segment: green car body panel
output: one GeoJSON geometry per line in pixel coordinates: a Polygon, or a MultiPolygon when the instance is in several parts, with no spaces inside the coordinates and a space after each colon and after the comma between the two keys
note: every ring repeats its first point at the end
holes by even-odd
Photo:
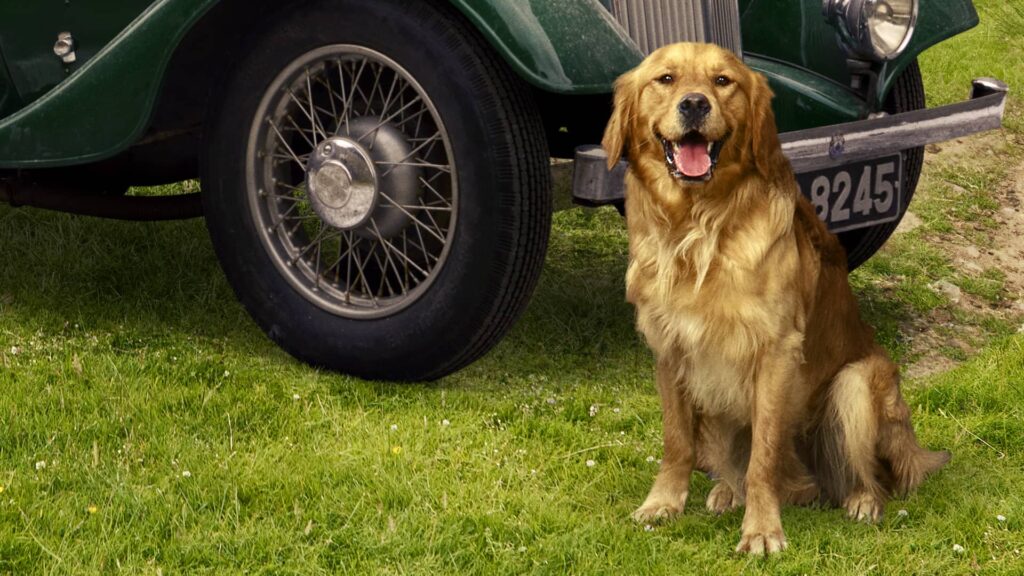
{"type": "MultiPolygon", "coordinates": [[[[220,0],[124,0],[98,10],[81,1],[41,0],[34,2],[7,2],[0,6],[0,48],[3,60],[0,70],[0,168],[39,168],[89,163],[114,156],[138,141],[145,131],[162,85],[163,75],[177,47],[191,27],[220,0]],[[66,66],[48,50],[59,31],[72,30],[77,41],[77,62],[66,66]]],[[[615,77],[637,64],[643,56],[598,0],[450,0],[453,5],[472,22],[518,74],[539,90],[568,95],[609,94],[615,77]]],[[[835,30],[823,21],[820,0],[775,1],[739,0],[746,60],[753,68],[767,75],[776,94],[775,107],[782,131],[843,122],[865,116],[872,106],[850,90],[845,56],[836,41],[835,30]],[[798,32],[798,41],[779,42],[780,33],[798,32]]],[[[879,66],[879,94],[885,96],[895,76],[926,48],[977,24],[977,15],[970,0],[921,0],[917,30],[909,49],[896,60],[879,66]]]]}
{"type": "MultiPolygon", "coordinates": [[[[79,44],[83,52],[71,67],[68,77],[46,91],[44,82],[26,79],[18,89],[35,98],[14,114],[0,121],[0,167],[37,168],[88,163],[111,157],[131,145],[142,135],[159,92],[163,73],[178,43],[191,27],[217,0],[161,0],[149,3],[137,0],[122,4],[116,18],[123,21],[134,9],[136,16],[107,43],[83,41],[79,44]]],[[[48,0],[40,3],[4,3],[25,5],[20,8],[6,7],[0,10],[0,20],[10,24],[0,26],[0,33],[5,33],[19,22],[8,22],[9,12],[26,11],[22,17],[25,22],[58,18],[52,14],[77,4],[48,0]]],[[[53,61],[63,69],[63,65],[51,52],[37,49],[32,53],[16,53],[26,60],[35,59],[43,70],[39,76],[53,78],[53,61]]],[[[29,70],[24,61],[13,62],[7,57],[7,70],[29,70]]],[[[90,17],[80,15],[82,21],[101,20],[109,16],[101,12],[90,17]]],[[[83,32],[75,32],[79,38],[88,38],[89,27],[84,25],[83,32]]],[[[54,31],[47,40],[49,46],[57,39],[54,31]]],[[[0,38],[0,45],[14,44],[5,37],[0,38]]]]}

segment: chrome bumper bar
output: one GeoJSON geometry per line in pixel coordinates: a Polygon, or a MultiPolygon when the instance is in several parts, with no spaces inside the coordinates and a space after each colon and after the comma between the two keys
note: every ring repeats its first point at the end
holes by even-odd
{"type": "MultiPolygon", "coordinates": [[[[992,77],[973,80],[970,99],[960,103],[852,122],[779,134],[783,150],[796,173],[805,173],[892,154],[906,149],[960,137],[1001,127],[1008,86],[992,77]]],[[[577,203],[594,206],[612,203],[624,199],[624,176],[628,164],[621,160],[612,171],[607,170],[607,156],[599,146],[582,146],[576,150],[573,181],[573,196],[577,203]]]]}

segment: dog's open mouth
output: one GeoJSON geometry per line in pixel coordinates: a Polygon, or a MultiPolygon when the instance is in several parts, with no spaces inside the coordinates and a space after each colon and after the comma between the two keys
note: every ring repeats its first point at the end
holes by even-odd
{"type": "Polygon", "coordinates": [[[722,146],[723,140],[715,141],[709,141],[697,131],[690,131],[678,141],[671,141],[659,136],[664,148],[666,161],[670,172],[674,177],[690,182],[706,182],[712,177],[722,146]]]}

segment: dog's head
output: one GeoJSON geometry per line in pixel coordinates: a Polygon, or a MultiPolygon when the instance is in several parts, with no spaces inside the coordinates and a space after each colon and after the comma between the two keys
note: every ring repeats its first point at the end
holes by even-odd
{"type": "Polygon", "coordinates": [[[710,44],[681,43],[662,47],[616,81],[613,112],[606,129],[602,144],[609,157],[609,169],[628,149],[631,162],[635,162],[656,157],[664,163],[664,169],[683,187],[703,187],[715,181],[717,173],[726,171],[741,173],[757,170],[769,179],[778,161],[775,153],[779,148],[776,126],[770,105],[772,94],[764,77],[751,70],[729,51],[710,44]]]}

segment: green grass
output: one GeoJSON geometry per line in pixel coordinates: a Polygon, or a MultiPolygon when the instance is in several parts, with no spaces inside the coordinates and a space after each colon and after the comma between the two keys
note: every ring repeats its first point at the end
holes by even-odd
{"type": "MultiPolygon", "coordinates": [[[[930,174],[919,199],[927,224],[895,241],[853,277],[865,314],[888,349],[903,360],[910,352],[902,326],[912,319],[945,310],[952,331],[977,328],[972,344],[986,349],[974,357],[952,347],[946,353],[967,362],[953,370],[904,386],[923,443],[953,450],[954,461],[906,500],[893,502],[879,527],[850,523],[838,510],[789,508],[782,513],[791,549],[767,561],[734,555],[742,513],[712,517],[701,507],[710,483],[697,476],[687,515],[648,531],[627,519],[649,489],[660,455],[660,417],[650,354],[632,327],[632,311],[622,297],[627,242],[621,219],[612,209],[559,211],[543,276],[525,317],[496,349],[476,365],[432,385],[373,384],[300,366],[268,341],[248,318],[223,279],[201,222],[126,224],[0,206],[0,504],[0,574],[332,574],[401,573],[568,574],[692,573],[843,574],[1019,574],[1024,546],[1024,339],[1009,320],[958,312],[927,286],[938,279],[952,279],[971,295],[993,302],[1004,298],[1005,279],[992,270],[975,279],[963,277],[930,241],[959,218],[982,220],[992,209],[991,185],[1006,176],[999,171],[974,173],[966,161],[930,174]],[[947,179],[966,191],[955,201],[943,201],[947,179]]],[[[978,3],[986,26],[929,52],[921,62],[939,103],[963,87],[976,68],[1024,86],[1020,42],[998,48],[1004,23],[990,23],[1014,10],[992,0],[978,3]]],[[[1009,128],[1008,138],[1020,138],[1024,123],[1009,128]]],[[[1019,161],[1019,143],[1006,149],[1019,161]]]]}
{"type": "Polygon", "coordinates": [[[959,101],[967,97],[972,79],[982,77],[993,77],[1003,80],[1011,87],[1010,100],[1013,104],[1008,111],[1006,126],[1018,132],[1024,129],[1024,112],[1021,108],[1020,87],[1024,85],[1024,68],[1021,63],[1024,52],[1024,6],[1017,0],[979,0],[974,2],[981,21],[978,27],[947,40],[925,52],[919,59],[924,80],[928,107],[959,101]]]}
{"type": "Polygon", "coordinates": [[[620,220],[611,210],[560,212],[541,286],[525,318],[495,352],[467,370],[434,385],[380,385],[317,372],[286,358],[249,322],[222,280],[199,222],[155,225],[112,223],[33,211],[4,209],[0,216],[9,244],[0,321],[3,349],[0,406],[0,574],[47,573],[354,573],[670,573],[685,565],[703,571],[791,573],[970,573],[975,562],[988,573],[1012,573],[1019,560],[1024,502],[1017,487],[1024,481],[1019,449],[1024,438],[1021,337],[1003,340],[953,373],[911,384],[907,393],[924,443],[954,450],[955,462],[905,502],[894,502],[880,527],[852,524],[838,510],[786,509],[783,518],[792,547],[784,556],[764,561],[733,556],[741,514],[711,517],[700,508],[709,483],[698,477],[689,515],[648,532],[627,518],[649,487],[660,454],[659,409],[652,387],[650,355],[635,335],[620,290],[626,247],[620,220]],[[963,556],[952,553],[953,543],[967,548],[963,556]]]}

